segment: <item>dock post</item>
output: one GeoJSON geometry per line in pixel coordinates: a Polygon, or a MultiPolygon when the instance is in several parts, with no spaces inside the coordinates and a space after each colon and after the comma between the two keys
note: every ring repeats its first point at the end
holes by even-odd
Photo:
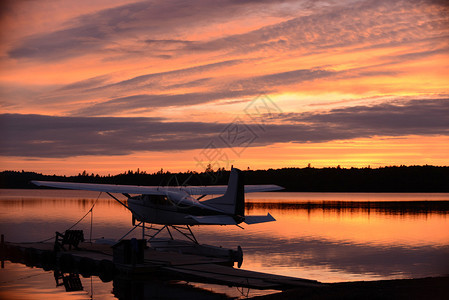
{"type": "Polygon", "coordinates": [[[4,238],[4,234],[1,234],[1,241],[0,248],[1,264],[1,269],[4,269],[4,263],[5,249],[4,238]]]}
{"type": "Polygon", "coordinates": [[[142,222],[142,239],[145,239],[145,222],[142,222]]]}

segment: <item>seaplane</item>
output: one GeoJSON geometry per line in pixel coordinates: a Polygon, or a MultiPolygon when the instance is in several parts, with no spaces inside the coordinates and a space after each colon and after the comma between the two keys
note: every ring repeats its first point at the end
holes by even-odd
{"type": "Polygon", "coordinates": [[[182,234],[195,243],[198,243],[189,226],[197,225],[236,225],[240,227],[239,223],[252,224],[275,221],[274,217],[269,213],[265,215],[245,215],[245,193],[275,191],[284,189],[277,185],[244,185],[243,172],[236,168],[232,168],[227,186],[222,185],[208,186],[137,186],[64,182],[42,181],[32,181],[35,185],[55,188],[104,192],[129,210],[132,214],[132,223],[134,227],[142,227],[143,231],[147,228],[157,230],[155,234],[149,235],[151,240],[166,227],[172,239],[170,228],[174,229],[182,234]],[[115,193],[123,194],[127,199],[126,203],[113,195],[115,193]],[[200,200],[208,195],[223,195],[207,200],[200,200]],[[147,224],[162,225],[156,229],[147,224]],[[195,198],[196,194],[200,197],[195,198]]]}

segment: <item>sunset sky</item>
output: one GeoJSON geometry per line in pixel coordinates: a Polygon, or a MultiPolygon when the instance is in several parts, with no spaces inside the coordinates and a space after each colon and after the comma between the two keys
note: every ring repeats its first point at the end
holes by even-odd
{"type": "Polygon", "coordinates": [[[23,170],[62,175],[75,175],[85,170],[90,173],[111,174],[138,169],[153,172],[161,169],[173,171],[202,170],[210,163],[215,169],[235,167],[256,169],[315,166],[374,167],[393,165],[449,165],[449,7],[445,1],[345,1],[206,1],[50,0],[24,1],[2,1],[0,20],[0,170],[23,170]]]}

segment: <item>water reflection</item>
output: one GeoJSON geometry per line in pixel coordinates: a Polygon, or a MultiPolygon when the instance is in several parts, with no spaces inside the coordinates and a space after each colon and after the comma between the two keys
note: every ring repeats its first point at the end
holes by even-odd
{"type": "Polygon", "coordinates": [[[75,273],[67,273],[69,274],[64,273],[59,270],[55,270],[54,272],[54,276],[56,283],[56,287],[63,286],[65,287],[66,292],[78,291],[82,291],[83,290],[83,286],[80,279],[79,274],[75,273]]]}
{"type": "Polygon", "coordinates": [[[390,215],[408,215],[425,216],[433,214],[447,215],[449,212],[449,201],[405,201],[385,202],[335,201],[323,201],[319,202],[302,202],[296,203],[250,202],[246,204],[246,209],[248,213],[256,209],[273,210],[289,211],[289,213],[306,210],[309,212],[320,210],[323,212],[330,212],[343,213],[348,212],[351,214],[366,214],[368,215],[372,213],[390,215]]]}
{"type": "Polygon", "coordinates": [[[79,277],[83,287],[83,291],[75,291],[67,292],[64,286],[57,286],[54,275],[54,271],[50,270],[45,271],[40,268],[32,267],[27,266],[21,263],[5,261],[5,268],[0,270],[0,299],[46,299],[44,300],[57,299],[115,299],[111,293],[112,287],[112,283],[104,283],[97,277],[93,276],[89,278],[79,277]]]}
{"type": "Polygon", "coordinates": [[[151,280],[137,279],[125,277],[115,277],[113,283],[113,294],[119,299],[133,299],[137,300],[144,299],[221,299],[233,299],[232,298],[223,293],[201,288],[183,281],[163,281],[153,277],[151,280]]]}
{"type": "MultiPolygon", "coordinates": [[[[244,230],[237,227],[213,226],[193,227],[194,231],[200,242],[234,249],[240,245],[244,252],[244,260],[242,268],[247,269],[318,280],[324,282],[423,277],[449,274],[449,194],[392,194],[390,199],[399,201],[386,201],[389,195],[367,194],[350,195],[338,194],[269,193],[257,195],[251,194],[245,210],[250,214],[265,214],[269,212],[276,218],[277,222],[246,226],[244,230]]],[[[73,191],[40,191],[36,195],[31,191],[0,191],[0,233],[5,234],[8,241],[37,241],[53,236],[55,231],[64,231],[78,220],[96,203],[93,212],[93,237],[119,238],[131,228],[131,214],[122,206],[98,193],[73,191]]],[[[83,229],[87,237],[90,232],[90,217],[73,229],[83,229]]],[[[0,273],[14,272],[7,268],[0,273]]],[[[141,233],[135,231],[134,236],[138,238],[141,233]]],[[[181,291],[184,286],[176,285],[181,291]]],[[[114,288],[110,284],[109,293],[114,288]]],[[[85,289],[86,284],[80,279],[85,289]]],[[[138,283],[135,288],[141,289],[138,283]]]]}

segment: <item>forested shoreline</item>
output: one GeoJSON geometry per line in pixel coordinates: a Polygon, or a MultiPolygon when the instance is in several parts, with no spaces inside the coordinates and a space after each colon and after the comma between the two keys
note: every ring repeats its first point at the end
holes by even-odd
{"type": "MultiPolygon", "coordinates": [[[[310,167],[304,168],[288,168],[261,170],[244,170],[245,184],[275,184],[285,187],[284,191],[305,192],[449,192],[449,167],[445,166],[391,166],[378,168],[314,168],[310,167]]],[[[138,170],[134,171],[130,170],[120,174],[103,176],[90,174],[85,171],[75,176],[44,175],[39,173],[22,171],[6,171],[0,172],[0,188],[38,188],[29,181],[36,180],[61,181],[114,184],[166,186],[181,185],[203,185],[226,184],[229,176],[229,170],[215,170],[209,169],[201,173],[189,171],[185,172],[173,173],[162,170],[151,174],[138,170]]]]}

